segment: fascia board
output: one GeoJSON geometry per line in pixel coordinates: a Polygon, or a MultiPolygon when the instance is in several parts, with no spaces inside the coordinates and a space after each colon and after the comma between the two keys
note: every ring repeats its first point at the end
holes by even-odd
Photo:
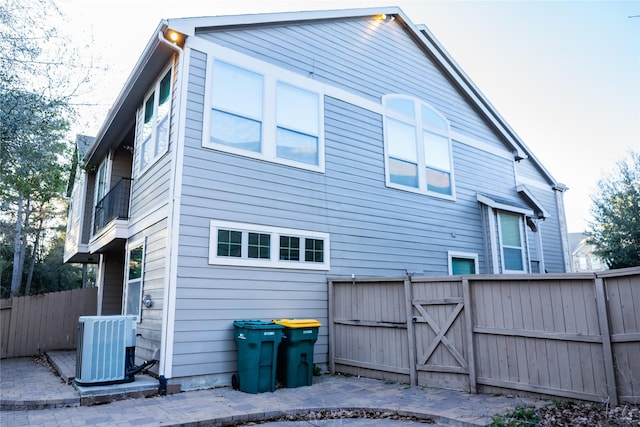
{"type": "Polygon", "coordinates": [[[157,27],[138,60],[111,108],[110,109],[103,123],[96,136],[93,144],[88,151],[84,158],[85,163],[89,163],[101,144],[102,140],[107,132],[114,122],[116,117],[126,101],[132,89],[137,83],[146,65],[153,56],[160,42],[158,38],[158,33],[167,29],[167,20],[162,20],[157,27]]]}
{"type": "Polygon", "coordinates": [[[517,160],[521,160],[530,158],[533,162],[550,181],[555,184],[557,182],[549,172],[531,152],[531,151],[522,140],[468,76],[438,41],[424,23],[415,27],[413,31],[418,33],[419,37],[425,45],[436,57],[467,95],[472,99],[485,115],[500,131],[515,151],[517,160]]]}
{"type": "Polygon", "coordinates": [[[202,28],[226,28],[242,26],[286,24],[314,21],[341,19],[347,19],[373,17],[380,14],[393,15],[401,15],[402,13],[398,7],[382,7],[378,8],[361,8],[338,10],[323,10],[292,12],[284,12],[257,14],[231,15],[226,15],[207,17],[199,17],[168,19],[168,27],[188,36],[194,35],[197,29],[202,28]]]}

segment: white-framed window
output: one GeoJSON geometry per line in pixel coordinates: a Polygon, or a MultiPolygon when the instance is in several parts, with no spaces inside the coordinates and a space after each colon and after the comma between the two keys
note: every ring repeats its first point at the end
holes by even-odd
{"type": "Polygon", "coordinates": [[[449,251],[448,254],[448,261],[449,275],[478,274],[478,253],[472,253],[449,251]]]}
{"type": "Polygon", "coordinates": [[[144,273],[145,255],[144,240],[135,242],[128,244],[127,257],[126,259],[127,265],[125,280],[125,285],[123,307],[123,315],[133,315],[137,316],[137,322],[141,321],[142,298],[144,273]]]}
{"type": "Polygon", "coordinates": [[[216,58],[211,61],[211,70],[207,79],[207,105],[211,106],[205,112],[204,122],[207,133],[203,141],[203,146],[209,148],[258,159],[320,172],[324,171],[323,101],[322,86],[317,82],[257,64],[237,65],[238,61],[216,58]]]}
{"type": "Polygon", "coordinates": [[[330,270],[330,241],[328,233],[286,228],[273,227],[225,221],[210,220],[210,229],[209,264],[224,265],[317,270],[330,270]]]}
{"type": "Polygon", "coordinates": [[[435,109],[428,104],[413,97],[401,95],[387,95],[383,97],[386,183],[389,187],[432,195],[451,199],[455,198],[455,192],[451,143],[449,122],[435,109]]]}
{"type": "Polygon", "coordinates": [[[139,113],[140,121],[138,127],[139,131],[137,137],[137,167],[136,169],[139,176],[159,158],[167,152],[169,144],[170,116],[172,76],[172,69],[170,68],[163,72],[162,77],[153,85],[151,90],[147,95],[139,113]]]}
{"type": "Polygon", "coordinates": [[[527,272],[526,265],[526,248],[525,244],[523,215],[501,211],[497,213],[498,219],[498,225],[502,272],[509,273],[515,272],[522,273],[527,272]]]}

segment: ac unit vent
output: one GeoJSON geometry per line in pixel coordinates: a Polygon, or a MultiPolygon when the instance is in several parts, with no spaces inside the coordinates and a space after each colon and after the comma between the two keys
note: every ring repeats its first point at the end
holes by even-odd
{"type": "Polygon", "coordinates": [[[113,384],[133,381],[133,376],[127,376],[127,349],[135,349],[136,329],[136,316],[82,316],[79,318],[77,344],[76,369],[75,383],[81,386],[89,386],[113,384]]]}

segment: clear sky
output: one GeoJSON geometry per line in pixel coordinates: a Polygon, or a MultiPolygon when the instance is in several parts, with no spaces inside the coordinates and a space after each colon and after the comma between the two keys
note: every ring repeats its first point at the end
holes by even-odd
{"type": "Polygon", "coordinates": [[[585,231],[590,217],[590,195],[595,192],[598,179],[615,168],[616,161],[625,157],[629,149],[640,150],[640,5],[640,1],[512,1],[360,0],[252,0],[59,0],[58,5],[68,18],[68,27],[80,43],[93,39],[95,63],[109,66],[109,70],[94,84],[90,98],[98,102],[98,107],[86,111],[78,131],[93,136],[161,19],[182,17],[361,7],[399,6],[414,24],[425,24],[556,180],[569,186],[564,198],[569,232],[585,231]]]}

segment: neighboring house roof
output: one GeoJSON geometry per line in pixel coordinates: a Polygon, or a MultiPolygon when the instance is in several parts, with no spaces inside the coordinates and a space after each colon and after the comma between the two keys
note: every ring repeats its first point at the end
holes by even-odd
{"type": "Polygon", "coordinates": [[[391,16],[407,31],[426,54],[440,65],[441,69],[478,110],[512,149],[515,160],[529,158],[553,187],[563,191],[567,188],[558,183],[534,156],[528,148],[435,38],[424,25],[416,26],[408,18],[400,8],[395,7],[278,13],[169,19],[161,21],[139,59],[97,134],[95,143],[84,158],[89,163],[97,163],[104,157],[108,146],[125,132],[121,127],[112,125],[121,121],[130,122],[135,119],[135,112],[148,88],[174,52],[173,48],[163,40],[163,35],[169,28],[188,36],[194,36],[198,29],[233,28],[260,25],[283,25],[325,20],[338,20],[374,17],[383,14],[391,16]]]}
{"type": "Polygon", "coordinates": [[[79,159],[83,159],[86,155],[89,149],[94,142],[96,138],[89,136],[77,134],[76,137],[76,142],[79,158],[79,159]]]}
{"type": "Polygon", "coordinates": [[[586,233],[568,233],[568,237],[570,250],[572,254],[577,250],[581,243],[587,236],[586,233]]]}

